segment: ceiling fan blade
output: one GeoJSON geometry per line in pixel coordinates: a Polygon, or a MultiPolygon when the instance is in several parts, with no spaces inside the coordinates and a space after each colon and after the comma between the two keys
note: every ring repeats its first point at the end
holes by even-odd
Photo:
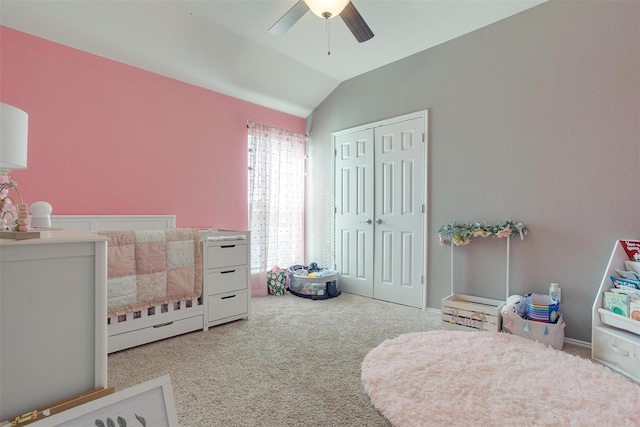
{"type": "Polygon", "coordinates": [[[350,1],[340,14],[340,16],[343,20],[356,39],[361,43],[370,39],[374,36],[373,32],[371,30],[355,7],[350,1]]]}
{"type": "Polygon", "coordinates": [[[279,35],[283,34],[295,24],[309,9],[307,5],[303,0],[299,0],[296,4],[277,21],[269,30],[270,33],[279,35]]]}

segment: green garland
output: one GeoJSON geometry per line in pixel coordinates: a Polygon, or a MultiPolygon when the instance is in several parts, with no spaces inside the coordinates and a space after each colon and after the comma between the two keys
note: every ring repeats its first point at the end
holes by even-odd
{"type": "Polygon", "coordinates": [[[527,228],[523,223],[509,220],[491,226],[484,223],[477,222],[471,223],[471,222],[462,224],[454,222],[442,227],[438,230],[440,242],[442,245],[447,241],[451,241],[456,246],[469,244],[472,237],[512,238],[518,235],[522,241],[528,232],[527,228]]]}

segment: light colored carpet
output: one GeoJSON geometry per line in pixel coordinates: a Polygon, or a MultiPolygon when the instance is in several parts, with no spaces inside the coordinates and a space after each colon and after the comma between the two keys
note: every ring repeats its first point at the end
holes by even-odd
{"type": "MultiPolygon", "coordinates": [[[[249,426],[390,426],[389,422],[372,406],[360,380],[362,362],[367,353],[384,341],[406,333],[440,329],[439,314],[344,293],[333,299],[314,301],[287,294],[283,295],[252,298],[253,318],[215,327],[206,332],[199,331],[112,354],[108,357],[109,383],[120,390],[166,374],[170,375],[181,427],[249,426]]],[[[589,357],[589,349],[566,344],[564,349],[589,357]]]]}
{"type": "Polygon", "coordinates": [[[615,425],[632,427],[640,425],[640,387],[628,379],[598,364],[521,337],[504,333],[472,333],[457,331],[432,331],[405,334],[383,343],[371,351],[365,358],[362,365],[362,380],[366,391],[375,406],[397,427],[458,426],[573,426],[579,427],[615,425]]]}

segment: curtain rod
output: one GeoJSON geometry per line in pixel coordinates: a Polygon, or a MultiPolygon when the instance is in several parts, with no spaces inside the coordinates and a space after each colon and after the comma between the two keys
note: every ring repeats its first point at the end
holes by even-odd
{"type": "MultiPolygon", "coordinates": [[[[265,126],[276,130],[285,132],[296,133],[297,135],[297,132],[295,132],[285,129],[278,128],[262,124],[259,125],[264,126],[265,126]]],[[[249,119],[248,120],[247,118],[246,123],[247,128],[258,125],[256,123],[249,119]]],[[[303,134],[305,138],[308,138],[309,135],[305,133],[303,134]]]]}

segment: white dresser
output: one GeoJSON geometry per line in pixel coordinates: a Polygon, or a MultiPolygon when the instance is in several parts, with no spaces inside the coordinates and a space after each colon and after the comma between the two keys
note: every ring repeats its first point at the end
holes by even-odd
{"type": "Polygon", "coordinates": [[[603,308],[603,292],[612,287],[610,276],[617,276],[615,268],[625,270],[625,261],[629,259],[620,241],[616,241],[608,264],[594,300],[592,311],[592,359],[605,365],[640,383],[640,321],[614,313],[603,308]]]}
{"type": "Polygon", "coordinates": [[[245,231],[217,231],[210,232],[203,242],[203,292],[205,309],[204,330],[208,330],[212,326],[236,320],[249,318],[251,309],[250,278],[250,233],[245,231]]]}
{"type": "Polygon", "coordinates": [[[106,238],[92,233],[61,231],[44,231],[39,239],[17,240],[0,239],[0,421],[5,420],[97,388],[107,386],[106,266],[106,238]]]}

